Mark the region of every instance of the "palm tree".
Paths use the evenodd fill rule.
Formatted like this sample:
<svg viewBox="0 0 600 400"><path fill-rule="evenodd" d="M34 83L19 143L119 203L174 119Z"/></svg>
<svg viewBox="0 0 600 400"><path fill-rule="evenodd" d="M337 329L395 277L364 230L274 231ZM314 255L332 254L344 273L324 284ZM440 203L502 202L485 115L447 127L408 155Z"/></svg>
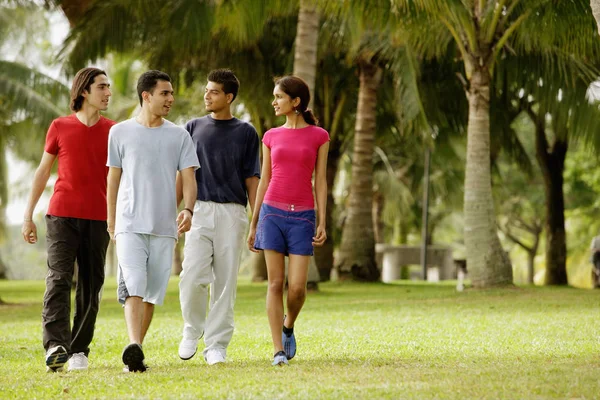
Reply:
<svg viewBox="0 0 600 400"><path fill-rule="evenodd" d="M337 35L343 37L348 45L348 57L354 60L359 76L359 86L352 155L352 175L342 235L336 266L340 279L352 279L362 281L374 281L380 277L375 258L375 240L373 224L373 162L377 112L377 95L384 72L391 73L394 78L391 85L385 85L381 90L392 91L397 90L395 82L405 90L399 90L399 97L405 107L403 118L418 127L426 124L419 98L414 86L416 75L411 54L406 48L401 31L393 31L387 25L375 25L379 11L364 3L327 3L324 10L343 21Z"/></svg>
<svg viewBox="0 0 600 400"><path fill-rule="evenodd" d="M377 98L377 91L380 84L383 72L381 67L373 60L366 57L359 59L360 83L354 139L354 144L352 164L352 179L347 207L347 216L344 225L337 263L340 279L352 278L357 280L372 281L379 279L379 273L375 260L375 242L372 211L373 207L373 157L376 128L375 122Z"/></svg>
<svg viewBox="0 0 600 400"><path fill-rule="evenodd" d="M68 99L68 89L63 84L44 74L22 63L16 61L0 59L0 103L3 107L0 111L0 236L3 240L6 230L6 209L9 195L7 163L6 156L8 150L12 151L19 158L26 161L37 162L42 151L46 129L54 118L64 113ZM26 32L25 36L36 33L40 28L38 18L39 7L29 2L0 8L0 38L11 41L12 46L26 41L22 38L15 38L8 34L16 31L16 26L29 26L35 32ZM6 278L6 267L0 259L0 278ZM0 47L6 43L0 41Z"/></svg>
<svg viewBox="0 0 600 400"><path fill-rule="evenodd" d="M590 55L590 37L583 37L591 14L585 0L575 0L568 3L543 0L532 0L526 3L515 0L449 0L441 2L434 0L415 2L406 0L392 3L397 7L392 9L389 1L376 2L378 7L386 7L390 18L402 20L410 31L416 34L411 37L414 47L426 57L445 55L452 43L458 50L465 72L465 90L469 104L467 157L465 175L465 196L464 200L465 238L468 268L474 287L512 284L512 270L510 261L501 246L497 234L491 186L490 157L490 88L495 66L514 53L521 55L540 54L548 67L553 63L559 68Z"/></svg>
<svg viewBox="0 0 600 400"><path fill-rule="evenodd" d="M4 239L6 231L6 209L9 197L8 172L6 156L8 149L21 159L32 162L38 161L42 152L46 128L53 119L64 113L64 109L56 104L65 104L68 97L68 89L61 83L20 63L0 60L0 104L4 104L0 116L0 169L0 239ZM6 268L0 259L0 279L6 277Z"/></svg>
<svg viewBox="0 0 600 400"><path fill-rule="evenodd" d="M315 93L315 85L317 70L317 59L318 41L320 25L320 15L314 3L310 0L299 0L299 8L297 30L295 41L295 48L293 74L301 78L308 84L311 94ZM308 107L313 108L314 94Z"/></svg>
<svg viewBox="0 0 600 400"><path fill-rule="evenodd" d="M313 108L315 83L317 70L317 60L318 40L320 23L319 20L319 13L311 0L300 0L298 17L297 30L295 41L295 48L293 74L301 78L307 83L311 95L309 108ZM320 277L314 257L311 257L309 265L308 282L307 284L310 290L317 290Z"/></svg>

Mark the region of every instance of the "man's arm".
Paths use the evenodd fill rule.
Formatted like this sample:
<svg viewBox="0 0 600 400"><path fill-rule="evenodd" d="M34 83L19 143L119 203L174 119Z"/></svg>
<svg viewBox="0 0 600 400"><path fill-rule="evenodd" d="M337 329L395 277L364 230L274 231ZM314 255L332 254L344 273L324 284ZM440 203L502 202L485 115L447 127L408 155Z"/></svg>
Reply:
<svg viewBox="0 0 600 400"><path fill-rule="evenodd" d="M181 175L180 171L178 171L176 177L176 204L178 208L183 198L183 187L182 182Z"/></svg>
<svg viewBox="0 0 600 400"><path fill-rule="evenodd" d="M114 242L114 234L116 215L116 207L119 187L122 173L122 169L117 167L109 167L109 170L107 180L107 229L111 238Z"/></svg>
<svg viewBox="0 0 600 400"><path fill-rule="evenodd" d="M179 175L181 183L181 190L184 203L184 209L179 214L177 219L178 225L178 234L186 232L191 228L192 217L195 203L197 196L197 183L195 177L195 170L194 166L189 168L186 168L180 171Z"/></svg>
<svg viewBox="0 0 600 400"><path fill-rule="evenodd" d="M25 241L32 244L37 242L37 228L33 220L33 213L38 202L46 186L51 173L51 169L57 156L46 152L45 152L44 152L39 165L35 172L31 190L24 215L24 220L22 228L22 234Z"/></svg>
<svg viewBox="0 0 600 400"><path fill-rule="evenodd" d="M245 184L248 195L248 200L250 207L251 214L252 213L254 213L257 190L259 183L260 179L256 176L255 176L250 177L245 179Z"/></svg>

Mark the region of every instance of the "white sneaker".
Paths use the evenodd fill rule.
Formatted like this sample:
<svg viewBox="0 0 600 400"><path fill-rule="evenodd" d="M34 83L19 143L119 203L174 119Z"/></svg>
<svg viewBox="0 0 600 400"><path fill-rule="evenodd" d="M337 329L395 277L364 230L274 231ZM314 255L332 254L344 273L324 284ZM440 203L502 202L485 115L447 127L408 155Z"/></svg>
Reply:
<svg viewBox="0 0 600 400"><path fill-rule="evenodd" d="M192 358L196 354L198 341L197 339L183 339L180 343L178 351L179 357L183 360L188 360Z"/></svg>
<svg viewBox="0 0 600 400"><path fill-rule="evenodd" d="M219 363L224 363L225 361L225 356L220 349L211 349L209 350L208 350L205 356L205 359L208 364L209 365L213 365Z"/></svg>
<svg viewBox="0 0 600 400"><path fill-rule="evenodd" d="M88 368L89 362L87 356L82 352L78 353L76 353L72 354L72 355L68 362L68 371L70 371L87 370Z"/></svg>

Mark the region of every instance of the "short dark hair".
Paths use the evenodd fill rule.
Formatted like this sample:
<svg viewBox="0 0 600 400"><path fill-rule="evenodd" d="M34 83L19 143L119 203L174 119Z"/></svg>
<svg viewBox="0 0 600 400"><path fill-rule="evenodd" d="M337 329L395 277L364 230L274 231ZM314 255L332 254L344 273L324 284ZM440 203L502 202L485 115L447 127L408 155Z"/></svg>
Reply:
<svg viewBox="0 0 600 400"><path fill-rule="evenodd" d="M71 99L70 104L70 109L75 112L81 110L84 101L83 92L87 91L89 94L91 86L94 81L96 76L101 75L106 75L105 71L92 67L88 67L78 71L74 78L71 89L70 96Z"/></svg>
<svg viewBox="0 0 600 400"><path fill-rule="evenodd" d="M143 99L142 94L144 91L152 93L157 84L158 80L169 82L171 82L171 79L169 75L161 71L155 70L151 70L143 73L139 78L137 84L137 91L141 107L143 104Z"/></svg>
<svg viewBox="0 0 600 400"><path fill-rule="evenodd" d="M236 99L239 89L240 83L238 79L232 71L228 69L217 69L210 72L207 77L208 81L217 83L222 85L225 94L233 93L233 97L232 101Z"/></svg>

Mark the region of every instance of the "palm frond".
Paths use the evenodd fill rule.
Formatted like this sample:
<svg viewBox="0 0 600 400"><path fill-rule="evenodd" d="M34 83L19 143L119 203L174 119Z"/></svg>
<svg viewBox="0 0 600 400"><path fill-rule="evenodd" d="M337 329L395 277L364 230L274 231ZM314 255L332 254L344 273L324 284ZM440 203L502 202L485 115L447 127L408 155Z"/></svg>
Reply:
<svg viewBox="0 0 600 400"><path fill-rule="evenodd" d="M68 94L68 89L61 83L22 64L13 62L0 60L0 93L2 93L10 98L9 104L13 118L18 118L27 115L34 115L41 121L47 122L61 114L66 110L59 106L63 100L67 98Z"/></svg>

